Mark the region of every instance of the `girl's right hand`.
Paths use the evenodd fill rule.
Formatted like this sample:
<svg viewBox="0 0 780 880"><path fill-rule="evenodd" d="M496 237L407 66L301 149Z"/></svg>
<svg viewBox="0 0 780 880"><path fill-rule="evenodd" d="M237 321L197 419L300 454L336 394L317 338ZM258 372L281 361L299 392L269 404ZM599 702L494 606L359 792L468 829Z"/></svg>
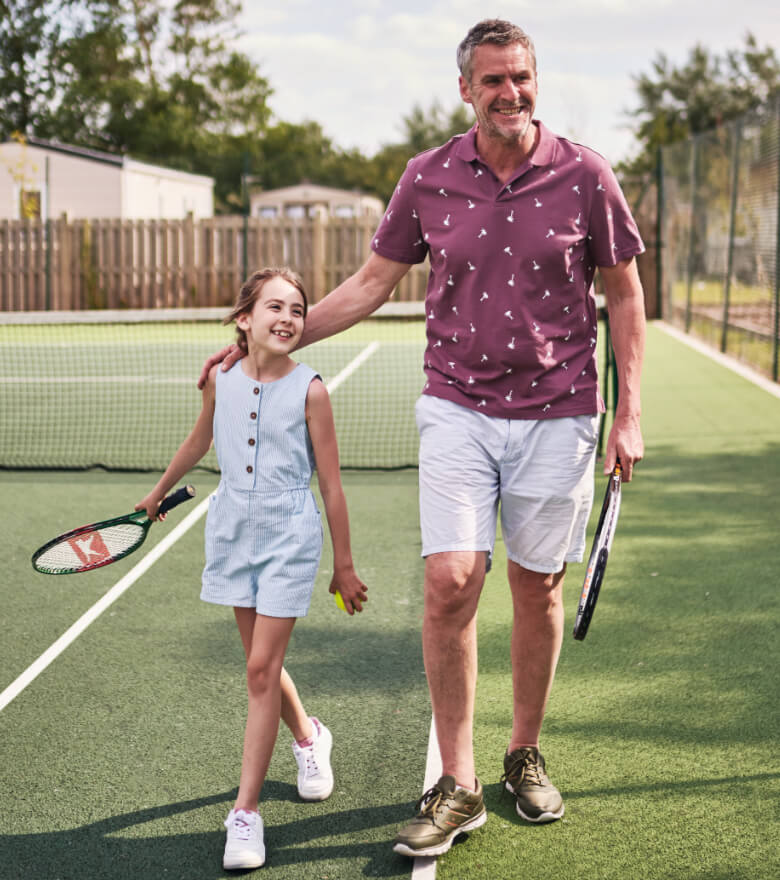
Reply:
<svg viewBox="0 0 780 880"><path fill-rule="evenodd" d="M151 492L133 507L135 511L144 510L149 518L154 521L157 520L162 521L168 515L164 513L158 516L158 509L164 498L153 492Z"/></svg>

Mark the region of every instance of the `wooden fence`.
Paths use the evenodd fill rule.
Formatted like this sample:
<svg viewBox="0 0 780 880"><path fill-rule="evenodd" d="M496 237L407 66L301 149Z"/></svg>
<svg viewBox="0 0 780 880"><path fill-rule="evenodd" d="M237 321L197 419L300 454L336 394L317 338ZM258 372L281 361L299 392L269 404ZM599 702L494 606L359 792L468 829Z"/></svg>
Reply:
<svg viewBox="0 0 780 880"><path fill-rule="evenodd" d="M370 252L370 241L377 222L374 218L340 218L266 219L232 216L195 220L190 216L182 220L69 220L64 216L56 220L0 221L0 311L66 310L230 306L245 276L256 268L268 265L289 265L301 273L312 301L317 301L360 267ZM408 273L394 293L398 301L424 300L428 264L421 264Z"/></svg>

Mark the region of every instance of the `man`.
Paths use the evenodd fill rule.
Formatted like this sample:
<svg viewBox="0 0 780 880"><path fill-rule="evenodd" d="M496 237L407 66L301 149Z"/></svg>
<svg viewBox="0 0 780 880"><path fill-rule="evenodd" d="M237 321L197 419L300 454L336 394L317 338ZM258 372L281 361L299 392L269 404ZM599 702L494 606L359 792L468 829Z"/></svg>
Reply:
<svg viewBox="0 0 780 880"><path fill-rule="evenodd" d="M506 21L486 20L473 27L458 49L460 95L474 110L477 124L467 133L410 160L372 243L373 252L361 269L309 312L302 345L339 332L371 314L389 295L411 265L428 257L426 383L416 409L420 438L420 510L425 562L423 652L444 776L419 800L417 817L397 834L395 850L410 856L437 856L447 851L457 835L487 821L481 786L475 775L472 736L477 663L476 610L493 549L499 506L513 608L511 655L513 678L513 723L501 780L515 796L518 815L531 822L548 822L564 815L562 797L547 775L538 739L561 645L563 628L562 587L567 562L582 560L593 491L593 468L601 401L597 387L595 352L597 321L591 283L597 266L604 284L621 393L605 456L605 473L620 459L626 481L642 455L639 386L644 344L644 305L634 258L644 247L608 162L594 152L554 135L533 117L538 92L534 45L521 29Z"/></svg>

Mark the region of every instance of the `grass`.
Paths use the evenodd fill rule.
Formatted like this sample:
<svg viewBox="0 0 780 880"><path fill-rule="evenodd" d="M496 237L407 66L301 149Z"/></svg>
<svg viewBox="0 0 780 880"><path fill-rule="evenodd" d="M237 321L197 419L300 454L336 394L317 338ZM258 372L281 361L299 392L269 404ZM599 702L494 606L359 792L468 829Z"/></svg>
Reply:
<svg viewBox="0 0 780 880"><path fill-rule="evenodd" d="M758 303L767 304L773 300L773 291L770 286L750 285L735 281L731 285L729 295L731 305L749 305ZM705 280L699 279L694 282L691 288L691 301L693 305L718 305L724 302L724 280ZM688 284L686 280L673 281L671 288L673 301L682 304L687 301L688 291Z"/></svg>
<svg viewBox="0 0 780 880"><path fill-rule="evenodd" d="M621 518L605 583L590 632L582 644L569 634L584 566L571 566L566 587L567 632L541 741L552 777L564 795L568 811L561 822L539 828L519 821L510 798L501 798L497 782L511 724L511 685L508 674L509 604L500 559L491 574L481 603L477 767L486 788L490 822L438 863L438 879L503 877L511 864L526 878L689 878L770 880L778 875L780 767L776 745L780 732L777 711L777 525L780 520L780 401L655 331L651 333L644 390L646 457L624 494Z"/></svg>
<svg viewBox="0 0 780 880"><path fill-rule="evenodd" d="M607 880L773 880L778 874L780 767L777 749L777 525L780 520L780 401L651 327L644 385L645 460L625 490L621 518L604 587L586 642L575 643L569 634L584 566L571 566L566 588L567 632L541 744L568 807L563 821L539 828L521 822L497 785L512 719L508 650L510 607L500 541L480 607L480 665L476 725L476 757L490 812L488 823L438 861L438 880L603 878ZM197 880L221 879L222 822L236 787L245 703L241 648L229 610L204 605L197 598L203 548L200 524L189 533L0 714L1 743L0 880L120 880L146 877ZM421 791L430 714L420 649L421 581L415 471L345 473L356 560L371 593L366 614L351 620L338 610L327 592L329 555L324 560L310 616L296 626L287 662L306 705L335 730L335 795L322 805L298 803L288 736L282 731L264 794L269 862L262 875L270 880L340 880L410 876L411 862L392 853L390 842ZM109 515L133 506L155 476L91 473L2 472L6 569L0 588L6 624L0 647L1 687L5 687L138 560L132 558L85 576L50 578L33 574L28 560L33 547L68 525L78 511ZM184 509L150 532L145 551L184 516ZM201 499L217 482L213 474L193 475Z"/></svg>

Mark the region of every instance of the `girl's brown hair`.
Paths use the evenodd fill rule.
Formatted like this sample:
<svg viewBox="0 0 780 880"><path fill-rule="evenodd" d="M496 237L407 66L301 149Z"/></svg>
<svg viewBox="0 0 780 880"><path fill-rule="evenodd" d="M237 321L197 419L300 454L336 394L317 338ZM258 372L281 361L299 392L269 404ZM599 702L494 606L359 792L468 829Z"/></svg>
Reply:
<svg viewBox="0 0 780 880"><path fill-rule="evenodd" d="M245 281L241 288L235 304L232 310L223 320L223 324L228 324L233 322L242 314L251 312L260 295L263 285L269 280L278 276L296 288L302 296L304 319L308 311L308 301L301 276L288 267L269 267L256 271ZM245 331L237 326L236 331L237 336L236 343L244 353L248 353L248 345Z"/></svg>

